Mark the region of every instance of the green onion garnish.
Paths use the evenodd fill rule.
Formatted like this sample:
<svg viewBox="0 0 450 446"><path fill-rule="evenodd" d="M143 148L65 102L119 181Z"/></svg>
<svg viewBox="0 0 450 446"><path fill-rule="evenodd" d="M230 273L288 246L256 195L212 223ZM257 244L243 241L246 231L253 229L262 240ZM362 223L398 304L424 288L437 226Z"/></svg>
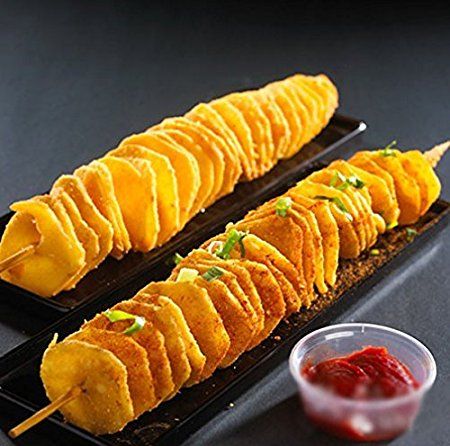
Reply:
<svg viewBox="0 0 450 446"><path fill-rule="evenodd" d="M349 221L353 221L353 217L352 216L348 211L341 199L338 197L330 197L318 195L313 198L317 199L326 200L331 202L335 204L341 212L343 212Z"/></svg>
<svg viewBox="0 0 450 446"><path fill-rule="evenodd" d="M380 250L378 249L371 249L370 251L370 255L373 256L378 256L380 254Z"/></svg>
<svg viewBox="0 0 450 446"><path fill-rule="evenodd" d="M131 335L141 330L145 326L146 321L144 317L131 314L124 311L118 310L106 310L103 314L107 317L109 321L113 323L118 321L127 320L134 320L133 324L122 332L123 334L127 335Z"/></svg>
<svg viewBox="0 0 450 446"><path fill-rule="evenodd" d="M352 186L358 189L360 189L364 187L365 185L366 184L355 175L351 175L351 176L347 178L347 182Z"/></svg>
<svg viewBox="0 0 450 446"><path fill-rule="evenodd" d="M174 255L166 260L165 264L168 266L178 265L183 259L183 258L179 253L175 253Z"/></svg>
<svg viewBox="0 0 450 446"><path fill-rule="evenodd" d="M202 275L203 278L209 282L210 282L222 276L224 272L221 268L214 266L209 269L203 274Z"/></svg>
<svg viewBox="0 0 450 446"><path fill-rule="evenodd" d="M341 191L343 191L350 186L360 189L366 184L355 175L351 175L349 178L345 177L342 173L338 171L333 176L330 181L329 185Z"/></svg>
<svg viewBox="0 0 450 446"><path fill-rule="evenodd" d="M276 215L283 217L286 217L287 215L288 210L291 208L292 204L292 198L288 197L281 197L283 198L279 198L276 204Z"/></svg>
<svg viewBox="0 0 450 446"><path fill-rule="evenodd" d="M177 265L183 260L183 258L178 252L174 254L173 259L174 264Z"/></svg>
<svg viewBox="0 0 450 446"><path fill-rule="evenodd" d="M239 231L235 229L231 229L228 233L227 241L220 247L216 250L214 254L219 257L225 260L230 258L230 254L237 242L239 244L240 252L242 257L245 257L245 247L243 243L243 239L248 235L246 232Z"/></svg>
<svg viewBox="0 0 450 446"><path fill-rule="evenodd" d="M410 228L406 228L406 230L407 240L410 241L418 234L417 230Z"/></svg>
<svg viewBox="0 0 450 446"><path fill-rule="evenodd" d="M397 154L394 149L397 148L397 141L395 140L390 143L383 149L381 149L379 153L380 153L381 156L386 157L392 156L396 158Z"/></svg>
<svg viewBox="0 0 450 446"><path fill-rule="evenodd" d="M347 181L347 179L340 171L336 172L335 173L331 179L329 184L330 186L342 191L346 189L349 185Z"/></svg>

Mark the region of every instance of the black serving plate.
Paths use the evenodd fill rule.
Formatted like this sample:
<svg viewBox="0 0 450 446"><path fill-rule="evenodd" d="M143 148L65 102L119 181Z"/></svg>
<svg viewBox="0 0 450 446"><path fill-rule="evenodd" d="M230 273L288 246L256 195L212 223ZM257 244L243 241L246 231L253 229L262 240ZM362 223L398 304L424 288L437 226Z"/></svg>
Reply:
<svg viewBox="0 0 450 446"><path fill-rule="evenodd" d="M51 299L45 299L0 279L0 298L3 302L32 311L35 315L48 317L50 313L59 314L103 300L106 296L124 292L124 297L130 296L148 281L160 278L167 271L160 266L176 252L186 252L219 231L228 221L238 218L259 203L269 198L282 186L299 177L300 173L306 171L313 163L323 159L343 144L366 129L365 123L359 120L335 114L328 126L312 142L308 144L293 158L280 162L272 171L255 181L239 184L233 193L223 198L193 219L180 233L163 246L148 253L130 253L119 261L109 257L95 270L82 279L73 290L62 292ZM11 217L12 212L0 218L0 236Z"/></svg>
<svg viewBox="0 0 450 446"><path fill-rule="evenodd" d="M183 389L176 397L127 425L123 431L116 434L96 437L85 431L64 422L59 414L53 415L38 428L57 435L63 434L66 441L79 440L86 444L109 446L123 446L174 445L180 443L221 410L225 409L231 401L286 357L295 342L313 329L330 323L357 301L367 300L367 291L406 258L414 254L433 234L447 223L450 204L440 199L413 228L418 232L414 238L410 238L406 228L397 229L381 236L375 247L380 251L376 256L365 253L357 259L341 261L338 272L338 280L335 289L317 299L311 307L291 316L288 320L281 323L270 337L251 351L244 354L229 368L216 371L210 379L188 389ZM94 316L94 308L88 312L74 311L32 339L5 356L0 363L0 406L13 422L17 422L48 403L39 376L39 367L42 354L56 331L63 337L78 329L84 319ZM0 421L5 430L12 427ZM283 188L289 187L289 180Z"/></svg>

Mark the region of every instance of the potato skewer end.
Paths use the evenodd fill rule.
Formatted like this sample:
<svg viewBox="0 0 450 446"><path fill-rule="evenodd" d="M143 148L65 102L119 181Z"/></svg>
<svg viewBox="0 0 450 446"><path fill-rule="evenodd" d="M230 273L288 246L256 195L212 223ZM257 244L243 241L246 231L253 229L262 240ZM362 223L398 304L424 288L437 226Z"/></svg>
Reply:
<svg viewBox="0 0 450 446"><path fill-rule="evenodd" d="M36 249L36 245L28 245L10 256L3 259L0 263L0 273L8 270L19 264L26 258L30 256L34 253Z"/></svg>
<svg viewBox="0 0 450 446"><path fill-rule="evenodd" d="M10 430L8 433L9 436L14 439L21 435L48 417L68 403L74 400L79 397L82 392L82 388L79 386L75 386L68 391L28 418Z"/></svg>
<svg viewBox="0 0 450 446"><path fill-rule="evenodd" d="M424 155L431 167L435 168L446 152L449 149L450 145L450 140L435 146L431 149L425 152Z"/></svg>

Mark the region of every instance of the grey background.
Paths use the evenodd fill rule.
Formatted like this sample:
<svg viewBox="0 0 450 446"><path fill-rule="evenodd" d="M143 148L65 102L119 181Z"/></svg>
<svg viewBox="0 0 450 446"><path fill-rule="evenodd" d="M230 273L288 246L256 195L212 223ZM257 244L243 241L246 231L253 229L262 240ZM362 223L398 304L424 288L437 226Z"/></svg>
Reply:
<svg viewBox="0 0 450 446"><path fill-rule="evenodd" d="M338 85L341 96L340 112L364 119L370 127L363 137L347 145L343 155L363 147L381 145L396 139L401 147L427 148L450 137L450 14L437 3L403 5L378 2L370 6L340 2L277 3L270 6L245 2L203 5L195 4L75 1L0 1L0 212L6 212L10 202L47 190L56 177L104 153L126 135L141 130L167 116L183 113L193 104L233 90L254 87L295 72L328 73ZM371 321L397 327L421 339L434 352L440 372L413 431L390 443L394 445L448 445L450 391L449 304L449 231L448 227L416 255L370 290L370 297L343 316L341 321ZM302 416L285 362L192 437L188 444L329 445L343 443L314 430ZM45 323L0 301L0 353L4 353L28 338L27 327ZM57 445L62 441L43 437L37 429L15 443L23 445ZM450 199L450 157L437 168L443 184L443 197ZM0 444L14 444L0 431Z"/></svg>

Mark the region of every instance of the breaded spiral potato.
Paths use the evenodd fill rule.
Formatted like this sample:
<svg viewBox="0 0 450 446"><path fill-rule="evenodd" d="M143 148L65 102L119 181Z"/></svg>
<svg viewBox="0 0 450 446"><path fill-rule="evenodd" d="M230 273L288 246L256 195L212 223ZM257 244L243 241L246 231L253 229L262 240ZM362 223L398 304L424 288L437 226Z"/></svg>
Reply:
<svg viewBox="0 0 450 446"><path fill-rule="evenodd" d="M247 214L241 221L228 225L225 232L209 240L183 258L177 256L177 264L168 280L150 283L131 300L123 302L87 321L78 332L59 343L52 342L42 358L41 376L49 399L54 400L72 388L81 388L83 396L62 407L61 411L68 421L97 434L119 431L129 421L174 396L180 389L207 379L218 368L228 367L243 353L253 348L267 338L282 319L310 305L318 296L335 287L339 258L354 258L373 246L379 234L392 229L406 214L408 222L415 223L438 197L440 185L427 157L416 151L404 152L382 149L371 152L359 152L348 161L339 160L307 177L280 197L273 199ZM99 389L118 392L108 399ZM417 188L404 187L414 182ZM98 358L92 357L92 352L98 352Z"/></svg>
<svg viewBox="0 0 450 446"><path fill-rule="evenodd" d="M52 221L56 232L66 237L65 246L77 244L80 255L75 251L69 263L78 265L72 268L53 268L50 280L43 284L40 275L35 273L43 264L66 263L65 249L47 249L48 236L34 217L30 207L16 203L10 206L17 213L11 221L0 242L0 262L15 254L14 250L32 243L37 252L0 274L2 279L42 296L51 297L62 291L71 289L109 254L120 260L129 250L145 252L163 244L176 234L199 212L232 191L239 181L248 181L259 177L269 171L281 159L292 157L327 125L338 104L338 91L327 76L295 75L284 80L275 82L257 90L230 94L210 102L196 105L182 117L169 118L141 133L127 137L103 157L75 170L74 175L64 175L56 181L47 199L62 211ZM71 224L65 224L63 215L67 211Z"/></svg>

